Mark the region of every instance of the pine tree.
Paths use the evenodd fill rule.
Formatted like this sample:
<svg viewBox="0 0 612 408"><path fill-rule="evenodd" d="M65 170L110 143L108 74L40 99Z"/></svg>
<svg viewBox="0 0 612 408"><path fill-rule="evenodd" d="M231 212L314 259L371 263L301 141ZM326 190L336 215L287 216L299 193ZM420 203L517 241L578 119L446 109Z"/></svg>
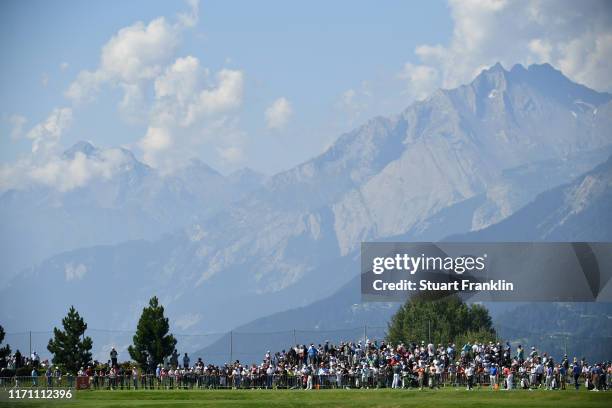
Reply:
<svg viewBox="0 0 612 408"><path fill-rule="evenodd" d="M147 355L150 355L154 364L158 364L162 362L165 357L170 355L174 349L177 341L172 334L168 334L169 330L169 322L168 318L164 317L164 307L160 304L155 296L149 300L149 305L143 309L142 313L137 326L136 333L133 337L133 344L128 349L131 358L138 362L142 367L146 367L147 359Z"/></svg>
<svg viewBox="0 0 612 408"><path fill-rule="evenodd" d="M496 341L496 334L487 309L480 305L466 305L456 294L439 299L434 300L423 297L413 297L400 307L389 323L387 338L392 343L424 341L439 344L445 344L449 342L463 341L466 336L472 336L471 341Z"/></svg>
<svg viewBox="0 0 612 408"><path fill-rule="evenodd" d="M80 368L85 366L91 362L92 356L91 352L92 346L92 339L84 336L87 326L84 320L79 314L73 306L71 306L66 317L62 321L64 331L54 327L54 338L50 339L46 349L53 354L52 362L63 366L69 372L75 374Z"/></svg>
<svg viewBox="0 0 612 408"><path fill-rule="evenodd" d="M10 345L7 344L6 346L0 348L0 360L4 360L5 359L9 356L11 352ZM4 340L5 336L5 332L2 326L0 324L0 346Z"/></svg>

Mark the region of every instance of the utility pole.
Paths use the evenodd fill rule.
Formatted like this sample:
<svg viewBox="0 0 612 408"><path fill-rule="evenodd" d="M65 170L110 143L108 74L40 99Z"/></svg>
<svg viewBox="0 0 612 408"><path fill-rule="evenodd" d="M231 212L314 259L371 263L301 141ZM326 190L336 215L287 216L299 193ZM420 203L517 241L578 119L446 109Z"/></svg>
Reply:
<svg viewBox="0 0 612 408"><path fill-rule="evenodd" d="M230 362L233 362L233 331L230 331Z"/></svg>
<svg viewBox="0 0 612 408"><path fill-rule="evenodd" d="M29 332L29 351L31 357L32 354L32 335L30 330Z"/></svg>

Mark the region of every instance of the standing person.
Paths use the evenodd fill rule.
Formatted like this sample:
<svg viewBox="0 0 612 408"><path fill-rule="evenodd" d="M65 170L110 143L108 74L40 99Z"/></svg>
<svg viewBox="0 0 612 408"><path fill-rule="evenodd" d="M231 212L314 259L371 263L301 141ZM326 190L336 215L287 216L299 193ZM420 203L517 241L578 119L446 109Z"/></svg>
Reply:
<svg viewBox="0 0 612 408"><path fill-rule="evenodd" d="M512 390L514 385L513 383L514 381L514 368L512 367L506 367L505 370L507 370L506 373L506 389L508 390Z"/></svg>
<svg viewBox="0 0 612 408"><path fill-rule="evenodd" d="M38 385L38 372L36 368L33 368L31 373L32 381L32 386L37 387Z"/></svg>
<svg viewBox="0 0 612 408"><path fill-rule="evenodd" d="M111 364L114 367L118 366L117 365L117 360L118 354L115 348L113 346L110 352Z"/></svg>
<svg viewBox="0 0 612 408"><path fill-rule="evenodd" d="M399 388L400 378L400 371L401 367L400 367L399 363L397 363L393 365L392 369L393 373L393 377L392 388Z"/></svg>
<svg viewBox="0 0 612 408"><path fill-rule="evenodd" d="M31 359L33 367L37 369L39 367L40 363L40 358L37 353L36 351L33 351L31 355Z"/></svg>
<svg viewBox="0 0 612 408"><path fill-rule="evenodd" d="M170 365L174 367L172 368L177 368L179 363L179 357L178 353L176 349L174 349L171 356L170 361Z"/></svg>
<svg viewBox="0 0 612 408"><path fill-rule="evenodd" d="M575 359L572 369L573 378L576 391L580 390L579 389L579 378L581 374L582 370L580 366Z"/></svg>
<svg viewBox="0 0 612 408"><path fill-rule="evenodd" d="M59 366L56 366L56 368L54 374L55 380L58 387L61 386L62 374L61 370Z"/></svg>
<svg viewBox="0 0 612 408"><path fill-rule="evenodd" d="M565 364L562 363L559 368L559 372L560 388L563 390L567 389L566 388L567 374L567 369L565 365Z"/></svg>
<svg viewBox="0 0 612 408"><path fill-rule="evenodd" d="M434 362L435 368L435 380L436 386L439 390L440 384L442 384L442 374L444 370L444 369L442 361L438 360Z"/></svg>
<svg viewBox="0 0 612 408"><path fill-rule="evenodd" d="M474 368L473 364L468 364L468 365L465 370L465 374L467 379L467 390L472 390L473 384L474 372Z"/></svg>
<svg viewBox="0 0 612 408"><path fill-rule="evenodd" d="M117 388L116 386L116 382L117 372L114 366L110 368L108 376L109 380L109 384L110 390L113 390Z"/></svg>
<svg viewBox="0 0 612 408"><path fill-rule="evenodd" d="M550 390L554 389L553 388L553 367L549 366L548 365L545 369L545 389Z"/></svg>
<svg viewBox="0 0 612 408"><path fill-rule="evenodd" d="M522 345L519 344L517 348L516 360L517 359L519 363L519 364L523 364L524 360L524 350L522 346Z"/></svg>
<svg viewBox="0 0 612 408"><path fill-rule="evenodd" d="M318 351L317 350L314 345L314 344L311 343L310 346L307 351L308 365L313 366L316 364L316 359Z"/></svg>
<svg viewBox="0 0 612 408"><path fill-rule="evenodd" d="M21 367L22 365L22 359L23 361L22 355L19 350L18 348L14 354L14 361L15 361L14 365L15 371Z"/></svg>
<svg viewBox="0 0 612 408"><path fill-rule="evenodd" d="M133 384L135 391L138 387L138 370L135 365L132 368L132 372L131 372Z"/></svg>
<svg viewBox="0 0 612 408"><path fill-rule="evenodd" d="M46 370L45 375L47 382L47 386L48 388L52 388L52 383L53 373L50 365Z"/></svg>
<svg viewBox="0 0 612 408"><path fill-rule="evenodd" d="M489 375L490 383L490 387L491 389L495 389L495 387L497 384L497 379L498 369L496 364L493 364L490 368Z"/></svg>
<svg viewBox="0 0 612 408"><path fill-rule="evenodd" d="M309 366L305 365L304 364L303 372L307 377L307 382L306 389L308 390L312 390L313 388L313 372L311 368Z"/></svg>
<svg viewBox="0 0 612 408"><path fill-rule="evenodd" d="M449 384L453 386L456 386L457 372L457 368L458 362L454 364L453 364L451 359L451 363L449 364L448 371Z"/></svg>
<svg viewBox="0 0 612 408"><path fill-rule="evenodd" d="M361 382L362 388L368 388L369 367L368 364L364 362L362 367L361 374Z"/></svg>
<svg viewBox="0 0 612 408"><path fill-rule="evenodd" d="M183 358L183 365L184 369L188 369L190 365L190 359L187 353L188 352L185 352Z"/></svg>
<svg viewBox="0 0 612 408"><path fill-rule="evenodd" d="M422 390L423 390L425 373L425 368L421 365L420 364L417 370L418 380L419 389Z"/></svg>

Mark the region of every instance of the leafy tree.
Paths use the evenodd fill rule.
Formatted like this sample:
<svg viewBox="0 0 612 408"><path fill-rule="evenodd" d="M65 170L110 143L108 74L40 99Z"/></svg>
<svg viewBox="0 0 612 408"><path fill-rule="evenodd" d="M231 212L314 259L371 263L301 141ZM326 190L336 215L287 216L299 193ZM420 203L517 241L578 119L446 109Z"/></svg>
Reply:
<svg viewBox="0 0 612 408"><path fill-rule="evenodd" d="M478 334L477 338L471 339L469 341L482 340L490 341L495 339L496 335L487 309L480 305L466 305L457 295L452 295L439 299L431 299L422 296L409 299L396 313L392 318L388 326L388 340L392 343L419 341L423 340L438 344L445 344L449 342L458 342L469 334Z"/></svg>
<svg viewBox="0 0 612 408"><path fill-rule="evenodd" d="M170 355L174 349L177 341L172 334L168 334L169 330L169 322L168 318L164 317L164 307L158 303L158 298L154 296L149 302L148 306L144 308L138 323L135 335L133 337L133 344L128 349L130 356L142 366L146 366L147 360L147 355L150 355L153 363L158 364L162 362L165 357Z"/></svg>
<svg viewBox="0 0 612 408"><path fill-rule="evenodd" d="M9 346L8 344L3 347L0 348L0 360L4 360L9 356L11 352L10 345ZM0 343L1 345L4 340L5 336L5 332L2 326L0 324Z"/></svg>
<svg viewBox="0 0 612 408"><path fill-rule="evenodd" d="M76 373L80 367L84 366L90 363L92 359L91 348L92 350L92 339L85 336L87 325L73 306L71 306L66 317L62 319L63 330L54 327L54 338L50 339L46 349L53 354L52 363L62 365L66 368L65 369L72 373Z"/></svg>

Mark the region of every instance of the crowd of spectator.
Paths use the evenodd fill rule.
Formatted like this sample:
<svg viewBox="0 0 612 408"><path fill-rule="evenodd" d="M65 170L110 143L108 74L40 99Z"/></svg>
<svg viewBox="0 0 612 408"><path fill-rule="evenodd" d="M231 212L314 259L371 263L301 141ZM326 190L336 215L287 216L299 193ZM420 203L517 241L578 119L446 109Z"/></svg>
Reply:
<svg viewBox="0 0 612 408"><path fill-rule="evenodd" d="M180 357L176 350L160 364L147 364L142 368L130 363L118 364L118 352L113 348L107 363L83 367L76 373L66 373L65 379L72 387L74 376L85 377L90 387L96 389L114 389L241 388L291 388L295 389L334 388L439 388L443 386L464 387L468 390L478 387L506 390L518 388L531 390L535 389L556 390L571 387L578 390L581 385L592 391L609 390L612 385L612 364L608 362L588 362L584 359L564 357L559 361L533 347L526 351L520 344L514 351L508 343L469 343L457 348L454 343L436 345L426 342L392 345L385 342L368 341L363 342L342 342L336 345L326 342L322 344L299 345L274 353L267 351L259 363L244 364L237 360L223 365L206 364L200 357L193 365L187 353ZM60 369L38 359L37 368L44 370L46 387L61 383L62 373ZM38 385L38 369L32 369L32 385ZM33 353L29 362L37 361ZM23 357L17 354L17 360Z"/></svg>

